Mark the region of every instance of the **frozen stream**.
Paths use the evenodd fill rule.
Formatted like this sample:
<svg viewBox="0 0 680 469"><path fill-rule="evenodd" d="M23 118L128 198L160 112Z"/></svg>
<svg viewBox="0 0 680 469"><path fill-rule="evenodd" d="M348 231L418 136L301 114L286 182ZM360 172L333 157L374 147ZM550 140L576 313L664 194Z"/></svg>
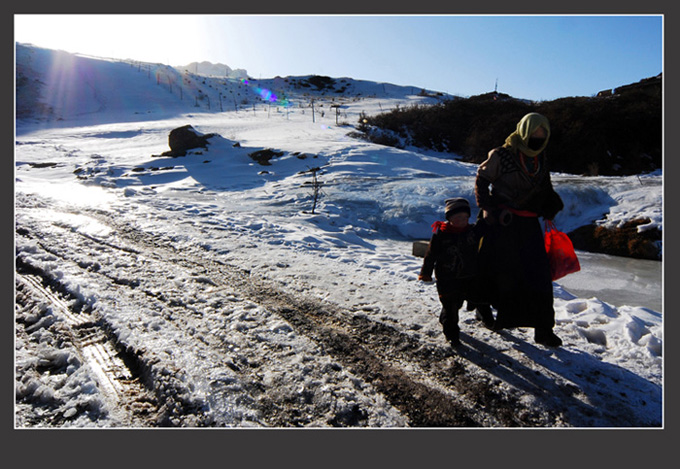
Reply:
<svg viewBox="0 0 680 469"><path fill-rule="evenodd" d="M581 271L564 277L557 282L574 295L587 298L596 297L615 306L631 305L649 308L658 312L662 312L662 262L650 260L644 260L578 251L578 255L581 266Z"/></svg>

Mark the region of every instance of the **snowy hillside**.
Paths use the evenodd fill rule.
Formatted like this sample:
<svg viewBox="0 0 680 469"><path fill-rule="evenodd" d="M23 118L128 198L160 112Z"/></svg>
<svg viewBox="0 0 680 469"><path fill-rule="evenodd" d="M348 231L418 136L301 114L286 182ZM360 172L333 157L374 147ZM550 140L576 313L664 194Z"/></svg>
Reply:
<svg viewBox="0 0 680 469"><path fill-rule="evenodd" d="M122 63L18 46L17 61L16 193L17 306L16 311L16 426L116 427L123 426L366 426L371 427L438 426L658 427L663 424L663 319L661 308L650 308L647 301L615 303L594 296L578 297L565 285L574 282L661 296L661 278L645 282L622 270L606 280L595 265L555 283L556 332L565 342L558 350L534 345L532 330L488 331L469 312L461 311L462 347L453 351L441 336L435 286L416 281L421 260L411 254L412 240L429 238L432 222L442 218L443 201L453 195L473 199L475 167L445 155L384 147L351 137L360 116L417 103L437 102L437 94L410 87L340 78L327 82L305 77L229 80L183 73L164 65ZM642 216L650 218L649 227L662 227L662 174L625 178L583 178L556 174L552 180L567 206L554 221L563 232L589 223L614 224ZM203 134L215 133L208 146L178 158L164 157L170 130L188 124ZM264 166L250 155L269 148L277 154ZM314 207L314 175L321 189Z"/></svg>
<svg viewBox="0 0 680 469"><path fill-rule="evenodd" d="M312 119L311 106L313 100L317 100L316 116L341 114L347 102L377 96L391 100L389 106L385 101L385 110L416 101L420 103L429 101L408 96L424 91L418 88L342 78L331 79L334 83L323 80L331 77L279 77L257 80L250 78L229 78L206 75L161 64L99 59L18 44L16 50L18 117L39 118L95 123L120 122L164 118L189 112L208 113L220 111L249 112L272 112L272 105L279 114L285 105L289 114L293 109L306 110Z"/></svg>

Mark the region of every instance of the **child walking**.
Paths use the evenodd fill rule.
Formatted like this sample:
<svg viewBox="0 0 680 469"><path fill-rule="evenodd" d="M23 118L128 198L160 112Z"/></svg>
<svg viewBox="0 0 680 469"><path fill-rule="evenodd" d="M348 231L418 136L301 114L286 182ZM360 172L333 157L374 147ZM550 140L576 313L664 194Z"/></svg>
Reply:
<svg viewBox="0 0 680 469"><path fill-rule="evenodd" d="M480 242L483 234L484 222L480 221L476 224L469 224L471 212L469 202L464 198L453 198L445 200L445 217L447 221L438 221L433 224L433 233L427 249L418 279L431 283L433 270L435 273L437 290L442 307L439 320L442 325L444 335L453 347L460 344L458 320L458 313L464 301L467 301L467 309L472 310L476 308L479 315L486 326L492 328L494 320L489 303L483 300L477 259Z"/></svg>

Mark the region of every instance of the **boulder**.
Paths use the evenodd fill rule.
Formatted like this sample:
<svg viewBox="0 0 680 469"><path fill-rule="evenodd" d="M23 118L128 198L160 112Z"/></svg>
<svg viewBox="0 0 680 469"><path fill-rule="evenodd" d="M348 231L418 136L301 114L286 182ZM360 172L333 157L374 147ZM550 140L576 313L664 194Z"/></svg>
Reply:
<svg viewBox="0 0 680 469"><path fill-rule="evenodd" d="M568 234L573 244L575 249L618 256L654 260L662 260L661 244L662 240L662 232L657 228L639 231L638 226L651 223L648 218L631 220L616 228L608 228L603 226L589 225L576 229Z"/></svg>
<svg viewBox="0 0 680 469"><path fill-rule="evenodd" d="M169 156L174 157L185 156L187 151L196 148L206 148L208 144L208 140L216 134L202 134L194 129L191 125L186 125L172 130L169 135L169 141L170 151L163 152L161 156Z"/></svg>
<svg viewBox="0 0 680 469"><path fill-rule="evenodd" d="M285 152L268 149L264 149L258 151L252 152L248 154L252 159L261 165L271 165L270 160L273 158L282 156Z"/></svg>

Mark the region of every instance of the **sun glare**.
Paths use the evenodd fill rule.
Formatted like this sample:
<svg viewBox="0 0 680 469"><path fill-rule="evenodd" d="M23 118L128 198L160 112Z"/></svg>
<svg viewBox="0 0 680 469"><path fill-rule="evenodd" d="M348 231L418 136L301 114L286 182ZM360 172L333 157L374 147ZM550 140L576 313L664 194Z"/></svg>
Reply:
<svg viewBox="0 0 680 469"><path fill-rule="evenodd" d="M15 15L15 41L25 43L30 43L36 46L106 58L128 59L172 65L182 65L200 59L200 50L205 47L205 29L200 25L205 21L201 15L74 15L54 14L52 15Z"/></svg>

